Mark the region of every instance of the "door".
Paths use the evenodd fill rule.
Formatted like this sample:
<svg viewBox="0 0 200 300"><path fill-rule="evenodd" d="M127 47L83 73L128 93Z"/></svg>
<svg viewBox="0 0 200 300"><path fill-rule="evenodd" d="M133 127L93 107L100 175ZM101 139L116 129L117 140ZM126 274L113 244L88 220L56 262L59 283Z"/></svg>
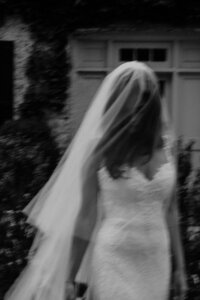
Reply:
<svg viewBox="0 0 200 300"><path fill-rule="evenodd" d="M11 118L12 118L13 100L13 42L7 41L1 41L0 44L0 125L1 125L7 120Z"/></svg>
<svg viewBox="0 0 200 300"><path fill-rule="evenodd" d="M176 112L177 110L177 131L178 135L183 136L185 142L187 142L191 140L195 140L195 145L194 149L196 149L195 153L196 158L199 157L200 141L200 74L192 74L190 75L181 75L179 82L179 91Z"/></svg>

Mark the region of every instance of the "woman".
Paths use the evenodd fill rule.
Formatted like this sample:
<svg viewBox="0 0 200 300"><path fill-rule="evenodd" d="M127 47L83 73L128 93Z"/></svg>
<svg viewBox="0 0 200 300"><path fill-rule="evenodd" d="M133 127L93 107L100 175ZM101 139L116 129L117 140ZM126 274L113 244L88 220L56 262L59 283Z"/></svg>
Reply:
<svg viewBox="0 0 200 300"><path fill-rule="evenodd" d="M186 291L186 283L184 262L178 225L176 200L174 196L176 180L175 164L171 150L171 137L164 132L169 125L166 121L166 113L161 103L156 76L150 68L138 61L123 64L106 77L79 130L53 176L44 188L25 210L29 217L29 221L40 229L34 245L29 265L8 294L6 299L25 300L54 300L75 299L74 283L80 270L86 281L88 285L87 300L167 300L169 296L171 273L171 253L173 254L175 269L173 280L176 295L182 300Z"/></svg>

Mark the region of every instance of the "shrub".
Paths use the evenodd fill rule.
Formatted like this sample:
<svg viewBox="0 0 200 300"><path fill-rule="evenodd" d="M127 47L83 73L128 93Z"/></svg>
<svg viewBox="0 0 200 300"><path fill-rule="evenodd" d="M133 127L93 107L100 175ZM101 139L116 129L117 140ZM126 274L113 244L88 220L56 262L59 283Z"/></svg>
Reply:
<svg viewBox="0 0 200 300"><path fill-rule="evenodd" d="M193 150L194 142L189 142L188 144L184 145L181 139L178 144L179 151L178 160L178 187L177 185L179 206L181 217L181 227L182 237L186 262L186 266L188 277L189 292L187 299L194 300L199 299L200 283L200 257L199 253L200 241L200 168L198 167L194 168L192 161L193 156L192 154Z"/></svg>
<svg viewBox="0 0 200 300"><path fill-rule="evenodd" d="M62 113L65 107L66 109L68 93L70 64L66 49L66 44L55 40L54 43L46 43L35 42L32 52L28 60L26 68L26 74L29 81L29 85L25 94L23 103L19 107L20 115L26 118L38 116L44 117L49 112Z"/></svg>
<svg viewBox="0 0 200 300"><path fill-rule="evenodd" d="M23 120L9 121L0 129L0 231L1 235L0 240L0 280L1 284L0 289L0 299L2 299L5 292L26 264L27 255L34 236L35 229L25 223L26 218L21 211L48 179L55 167L59 158L59 154L56 146L51 136L49 129L44 122L35 118Z"/></svg>

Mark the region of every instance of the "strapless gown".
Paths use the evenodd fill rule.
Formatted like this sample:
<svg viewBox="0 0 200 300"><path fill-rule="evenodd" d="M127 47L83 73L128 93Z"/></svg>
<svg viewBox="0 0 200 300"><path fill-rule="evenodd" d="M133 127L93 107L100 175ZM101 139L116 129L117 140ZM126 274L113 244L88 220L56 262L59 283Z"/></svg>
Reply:
<svg viewBox="0 0 200 300"><path fill-rule="evenodd" d="M92 253L90 269L90 279L87 299L91 300L167 300L169 295L171 267L170 254L170 242L165 215L169 202L170 196L175 180L175 166L170 158L166 163L161 166L151 181L146 178L137 168L128 169L126 178L114 180L111 178L104 167L99 170L99 178L101 194L100 199L104 215L104 218L98 231Z"/></svg>

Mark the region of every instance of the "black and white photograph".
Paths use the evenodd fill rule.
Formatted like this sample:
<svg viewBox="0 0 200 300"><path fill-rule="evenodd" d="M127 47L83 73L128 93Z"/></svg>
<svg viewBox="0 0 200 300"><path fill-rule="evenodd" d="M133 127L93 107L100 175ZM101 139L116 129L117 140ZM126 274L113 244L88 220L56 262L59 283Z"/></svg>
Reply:
<svg viewBox="0 0 200 300"><path fill-rule="evenodd" d="M200 300L200 1L159 0L0 0L0 300Z"/></svg>

